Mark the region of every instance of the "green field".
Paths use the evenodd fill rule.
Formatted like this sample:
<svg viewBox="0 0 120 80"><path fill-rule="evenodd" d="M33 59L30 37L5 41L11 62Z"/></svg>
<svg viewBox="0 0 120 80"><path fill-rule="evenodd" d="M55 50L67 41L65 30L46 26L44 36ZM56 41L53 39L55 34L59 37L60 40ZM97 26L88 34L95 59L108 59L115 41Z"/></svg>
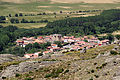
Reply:
<svg viewBox="0 0 120 80"><path fill-rule="evenodd" d="M67 14L63 12L73 12L73 11L75 12L81 10L98 10L113 9L120 8L120 3L100 3L102 4L98 3L52 3L49 1L45 1L47 2L40 2L24 3L19 4L15 3L11 3L1 2L0 5L0 16L8 16L10 14L12 14L13 17L11 18L14 18L14 15L19 13L28 14L34 14L38 16L28 16L18 17L19 21L20 20L23 18L29 20L33 20L37 21L42 20L47 20L51 22L56 20L65 19L66 16L73 17L79 17L82 15L80 14L75 13L71 14ZM34 28L43 27L47 24L45 23L39 23L35 24L31 23L33 24L28 23L24 24L18 23L20 24L12 24L15 25L21 28ZM88 12L90 13L86 13L85 12L86 16L99 14L101 12ZM11 25L9 22L10 18L8 17L8 21L7 22L9 23L5 24L0 24L4 26ZM36 14L42 13L44 12L48 14L46 15L39 15L39 16ZM62 15L61 13L60 15L60 11L63 11ZM53 12L57 13L57 15L52 14L55 13ZM56 19L55 17L56 16Z"/></svg>

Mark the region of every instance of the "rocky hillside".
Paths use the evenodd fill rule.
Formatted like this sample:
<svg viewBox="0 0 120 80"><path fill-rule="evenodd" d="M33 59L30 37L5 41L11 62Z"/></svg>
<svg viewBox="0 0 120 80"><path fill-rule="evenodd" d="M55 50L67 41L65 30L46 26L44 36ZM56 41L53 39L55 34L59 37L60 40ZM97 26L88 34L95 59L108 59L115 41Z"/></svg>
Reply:
<svg viewBox="0 0 120 80"><path fill-rule="evenodd" d="M42 56L36 59L30 59L20 60L20 59L9 62L9 65L4 66L2 65L8 64L8 61L5 61L5 64L1 63L0 67L1 71L0 76L1 79L10 80L119 80L120 76L120 70L119 72L120 66L120 56L118 52L119 52L119 46L116 47L116 45L108 45L110 46L106 46L94 48L89 50L85 53L75 52L70 52L62 54L61 53L57 54ZM11 58L11 56L7 56L10 57L7 59ZM117 50L118 51L113 51L113 50ZM4 58L3 56L2 58ZM114 52L111 52L112 51Z"/></svg>

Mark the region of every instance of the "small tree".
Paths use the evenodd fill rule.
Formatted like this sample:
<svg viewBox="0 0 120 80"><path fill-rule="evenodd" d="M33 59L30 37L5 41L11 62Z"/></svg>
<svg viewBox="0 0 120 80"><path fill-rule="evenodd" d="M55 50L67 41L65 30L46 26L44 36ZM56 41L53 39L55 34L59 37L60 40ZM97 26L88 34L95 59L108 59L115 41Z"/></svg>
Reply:
<svg viewBox="0 0 120 80"><path fill-rule="evenodd" d="M18 17L18 14L15 14L15 17Z"/></svg>
<svg viewBox="0 0 120 80"><path fill-rule="evenodd" d="M63 46L61 42L60 41L56 41L53 43L58 45L58 47L62 47Z"/></svg>
<svg viewBox="0 0 120 80"><path fill-rule="evenodd" d="M120 40L120 35L116 35L115 37L119 40Z"/></svg>
<svg viewBox="0 0 120 80"><path fill-rule="evenodd" d="M23 14L21 13L19 13L19 16L23 16Z"/></svg>

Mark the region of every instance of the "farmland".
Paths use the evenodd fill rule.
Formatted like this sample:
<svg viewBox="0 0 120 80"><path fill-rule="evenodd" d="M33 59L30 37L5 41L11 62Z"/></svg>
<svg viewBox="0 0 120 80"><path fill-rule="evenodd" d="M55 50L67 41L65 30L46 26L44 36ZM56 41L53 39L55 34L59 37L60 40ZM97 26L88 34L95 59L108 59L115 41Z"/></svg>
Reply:
<svg viewBox="0 0 120 80"><path fill-rule="evenodd" d="M120 7L119 5L120 3L69 3L71 2L67 3L64 3L52 1L48 1L36 2L25 3L25 1L23 4L23 2L19 4L17 3L8 3L9 1L5 0L8 2L1 2L0 5L0 10L3 10L0 12L0 16L8 16L10 14L13 16L11 17L7 17L6 24L0 24L4 26L10 25L14 25L17 26L21 28L37 28L46 26L47 23L31 23L21 24L23 23L15 24L11 24L10 21L11 18L17 18L13 15L21 13L24 15L31 15L31 14L35 16L27 16L17 17L18 20L20 20L24 18L24 19L37 21L44 20L48 20L50 22L57 20L59 20L71 17L91 16L95 15L100 14L102 10L110 9L115 9ZM79 11L89 11L91 10L101 10L101 11L94 12L90 12L76 13ZM41 14L39 13L46 13L46 15L38 15L36 14ZM59 12L62 11L62 13ZM54 14L55 13L57 14ZM71 14L68 14L69 13ZM83 14L85 15L82 15Z"/></svg>

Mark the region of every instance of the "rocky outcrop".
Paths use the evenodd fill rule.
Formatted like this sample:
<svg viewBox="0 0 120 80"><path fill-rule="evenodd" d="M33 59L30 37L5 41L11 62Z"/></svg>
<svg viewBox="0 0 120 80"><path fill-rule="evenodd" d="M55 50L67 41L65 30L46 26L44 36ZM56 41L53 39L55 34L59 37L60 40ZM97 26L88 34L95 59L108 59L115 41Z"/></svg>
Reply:
<svg viewBox="0 0 120 80"><path fill-rule="evenodd" d="M10 54L0 54L0 64L1 64L5 62L10 62L15 60L16 61L22 61L27 59L21 57Z"/></svg>
<svg viewBox="0 0 120 80"><path fill-rule="evenodd" d="M22 73L36 70L43 67L49 65L54 64L58 61L40 61L42 62L36 61L28 61L26 62L22 62L18 65L13 65L9 66L4 70L1 72L1 77L0 75L1 79L3 77L10 77L15 76L16 73Z"/></svg>

